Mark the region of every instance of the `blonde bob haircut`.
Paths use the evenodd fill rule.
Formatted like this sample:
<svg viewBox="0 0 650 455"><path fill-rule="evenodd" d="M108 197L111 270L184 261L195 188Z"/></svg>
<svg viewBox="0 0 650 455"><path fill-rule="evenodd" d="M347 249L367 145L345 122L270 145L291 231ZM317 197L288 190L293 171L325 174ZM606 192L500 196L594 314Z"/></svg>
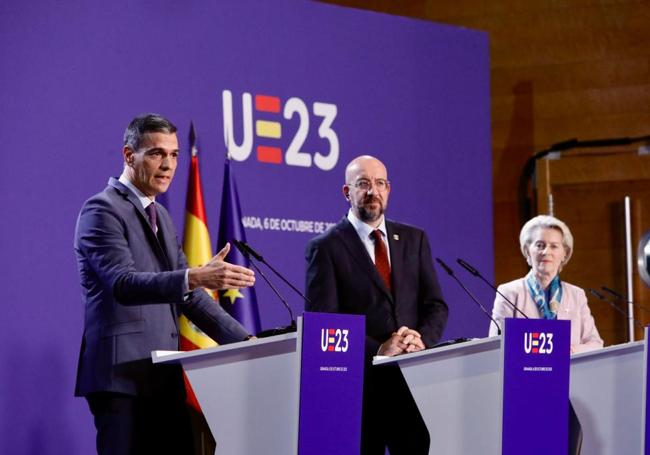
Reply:
<svg viewBox="0 0 650 455"><path fill-rule="evenodd" d="M562 242L565 250L566 255L561 265L564 266L572 256L574 240L570 230L566 224L560 220L552 216L546 215L540 215L531 219L522 227L519 238L521 251L526 260L528 265L532 265L528 252L529 247L537 230L545 228L558 230L563 234L563 238Z"/></svg>

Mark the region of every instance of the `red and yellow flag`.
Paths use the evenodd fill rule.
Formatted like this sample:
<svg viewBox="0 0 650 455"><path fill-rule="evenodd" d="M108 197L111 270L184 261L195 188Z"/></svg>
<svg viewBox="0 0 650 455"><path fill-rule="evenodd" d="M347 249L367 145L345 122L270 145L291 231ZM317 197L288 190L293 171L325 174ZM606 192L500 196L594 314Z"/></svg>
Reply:
<svg viewBox="0 0 650 455"><path fill-rule="evenodd" d="M212 250L208 228L199 169L198 152L193 124L190 125L190 141L191 159L186 204L185 225L183 243L183 249L190 267L200 266L207 263L212 257ZM180 333L180 347L185 351L215 346L218 344L204 333L183 315L179 317ZM197 400L186 378L186 387L188 394L188 403L200 411Z"/></svg>

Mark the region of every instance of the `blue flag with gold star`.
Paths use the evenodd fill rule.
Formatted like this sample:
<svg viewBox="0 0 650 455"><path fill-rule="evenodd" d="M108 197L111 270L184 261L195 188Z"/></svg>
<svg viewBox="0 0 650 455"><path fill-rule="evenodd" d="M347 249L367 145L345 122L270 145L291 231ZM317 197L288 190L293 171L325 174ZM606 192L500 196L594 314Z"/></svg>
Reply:
<svg viewBox="0 0 650 455"><path fill-rule="evenodd" d="M233 246L233 239L246 242L245 232L241 219L241 211L235 179L230 167L230 159L227 158L225 163L217 247L217 251L221 250L228 241L232 245L226 260L230 263L246 267L250 267L249 261ZM237 320L252 334L257 334L261 329L259 313L254 288L243 288L245 289L219 291L219 300L223 308Z"/></svg>

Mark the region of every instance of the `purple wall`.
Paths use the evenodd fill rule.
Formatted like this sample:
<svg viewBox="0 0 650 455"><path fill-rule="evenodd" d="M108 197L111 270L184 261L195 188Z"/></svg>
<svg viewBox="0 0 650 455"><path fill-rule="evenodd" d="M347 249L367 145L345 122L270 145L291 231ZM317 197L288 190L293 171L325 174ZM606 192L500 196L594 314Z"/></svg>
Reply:
<svg viewBox="0 0 650 455"><path fill-rule="evenodd" d="M210 229L215 241L225 151L221 92L233 91L235 142L242 139L241 101L243 92L279 96L283 110L292 96L304 101L310 122L302 151L325 153L330 143L318 136L319 117L313 114L313 102L335 104L338 112L332 126L340 145L340 155L333 170L258 162L255 153L234 165L244 216L336 222L347 210L340 192L345 164L357 154L370 153L385 161L393 185L388 216L426 228L435 254L451 261L460 255L492 277L493 267L488 42L485 33L308 2L293 1L187 2L118 1L101 3L4 0L0 5L0 104L3 177L0 181L0 199L4 213L0 242L5 265L0 270L4 327L0 340L0 453L55 454L90 454L94 448L92 420L83 400L72 398L76 362L82 328L82 306L71 242L77 213L85 198L103 189L109 176L121 173L121 136L128 121L139 112L154 111L168 116L179 126L181 142L186 145L190 119L194 120L201 142L202 172ZM248 241L302 288L304 279L303 247L313 233L248 230ZM487 323L452 281L441 275L441 282L452 312L445 338L486 335ZM253 111L253 119L277 120L283 129L281 139L253 137L253 145L271 145L286 150L299 127L298 118ZM166 203L182 232L188 159L185 154ZM262 283L257 292L263 328L286 324L286 314ZM491 293L472 281L476 294L489 305ZM280 285L296 312L302 311L302 302Z"/></svg>

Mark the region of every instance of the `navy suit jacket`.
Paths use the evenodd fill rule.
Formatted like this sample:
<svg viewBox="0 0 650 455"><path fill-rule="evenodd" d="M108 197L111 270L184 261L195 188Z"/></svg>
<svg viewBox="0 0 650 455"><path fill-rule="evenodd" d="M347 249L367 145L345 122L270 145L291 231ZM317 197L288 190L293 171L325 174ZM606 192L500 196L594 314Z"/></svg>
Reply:
<svg viewBox="0 0 650 455"><path fill-rule="evenodd" d="M196 290L184 296L186 260L179 244L171 218L165 208L157 203L158 235L153 230L138 197L116 179L111 178L105 190L87 200L81 210L77 223L74 246L81 283L85 314L84 319L84 331L78 365L75 394L83 396L95 392L116 392L134 395L148 395L156 386L156 377L151 360L151 350L179 350L179 331L177 319L180 311L211 337L221 343L242 341L249 333L203 290Z"/></svg>
<svg viewBox="0 0 650 455"><path fill-rule="evenodd" d="M351 223L345 217L325 233L311 240L306 247L307 268L306 293L311 302L305 309L311 311L362 314L366 316L366 355L368 360L377 353L379 346L389 338L400 326L404 325L421 332L425 346L430 347L440 340L447 320L448 308L443 299L435 270L432 263L430 248L426 233L415 227L386 220L386 227L390 250L392 293L384 284L371 258Z"/></svg>

